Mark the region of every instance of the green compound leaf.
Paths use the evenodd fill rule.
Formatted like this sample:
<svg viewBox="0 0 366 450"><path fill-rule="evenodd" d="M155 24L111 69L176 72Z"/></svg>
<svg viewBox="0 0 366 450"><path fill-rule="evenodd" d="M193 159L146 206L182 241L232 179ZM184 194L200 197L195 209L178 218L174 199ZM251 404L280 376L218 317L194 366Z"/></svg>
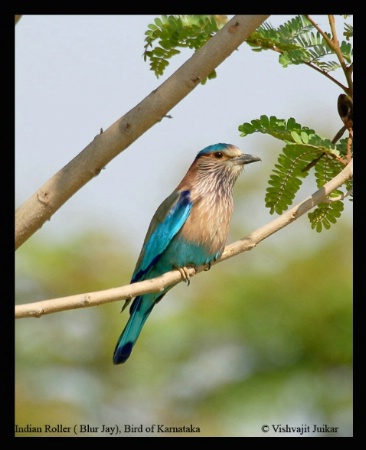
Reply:
<svg viewBox="0 0 366 450"><path fill-rule="evenodd" d="M302 183L302 179L306 177L310 172L303 170L311 161L319 155L320 151L317 147L306 145L299 143L289 143L283 148L283 153L279 155L278 161L270 177L269 186L266 191L265 202L271 213L282 214L292 203Z"/></svg>
<svg viewBox="0 0 366 450"><path fill-rule="evenodd" d="M309 219L311 224L311 228L316 230L318 232L322 232L323 228L328 229L331 227L331 224L335 224L340 216L344 208L343 201L335 201L328 203L321 203L317 205L316 209L308 214ZM338 196L342 194L341 190L337 190L332 193L332 196Z"/></svg>
<svg viewBox="0 0 366 450"><path fill-rule="evenodd" d="M148 24L148 29L145 33L144 60L149 60L151 70L153 71L158 78L162 75L169 64L169 60L174 56L180 53L180 48L189 48L195 51L201 47L225 24L227 20L226 16L216 15L175 15L167 16L165 15L160 18L156 18L153 24ZM204 85L207 79L212 79L216 77L216 73L214 70L206 79L200 81Z"/></svg>
<svg viewBox="0 0 366 450"><path fill-rule="evenodd" d="M344 166L339 158L347 154L347 139L340 140L336 145L329 140L320 136L313 130L298 123L292 118L286 120L262 115L259 119L255 119L238 127L242 137L257 132L268 134L284 142L284 147L270 176L265 197L265 202L271 213L281 214L291 206L304 178L308 176L310 172L309 168L314 167L314 171L317 188L320 188L343 170ZM329 203L325 203L315 209L309 216L311 226L318 231L328 228L336 222L344 208L343 199ZM352 181L348 181L345 185L348 191L352 189ZM337 197L343 194L338 189L331 197Z"/></svg>
<svg viewBox="0 0 366 450"><path fill-rule="evenodd" d="M260 132L264 134L268 134L276 138L286 142L294 142L298 141L302 142L301 133L308 135L315 135L315 131L307 127L303 127L294 120L294 117L287 120L278 118L274 116L269 117L263 114L259 119L252 120L251 123L245 123L239 126L238 129L241 133L242 137L253 133Z"/></svg>
<svg viewBox="0 0 366 450"><path fill-rule="evenodd" d="M344 30L343 34L347 40L350 40L353 36L353 26L347 23L345 23Z"/></svg>
<svg viewBox="0 0 366 450"><path fill-rule="evenodd" d="M248 45L252 47L252 50L258 52L266 50L272 50L280 53L279 60L280 64L284 67L288 67L289 65L310 64L317 67L327 73L335 70L341 67L339 61L329 61L329 56L334 55L334 51L329 45L325 38L315 29L311 23L305 16L301 15L290 20L277 28L274 27L268 22L263 23L246 41ZM350 42L342 41L340 45L340 49L343 56L347 63L351 63L353 56L353 49ZM345 24L345 30L344 34L348 41L353 35L353 28L349 25Z"/></svg>

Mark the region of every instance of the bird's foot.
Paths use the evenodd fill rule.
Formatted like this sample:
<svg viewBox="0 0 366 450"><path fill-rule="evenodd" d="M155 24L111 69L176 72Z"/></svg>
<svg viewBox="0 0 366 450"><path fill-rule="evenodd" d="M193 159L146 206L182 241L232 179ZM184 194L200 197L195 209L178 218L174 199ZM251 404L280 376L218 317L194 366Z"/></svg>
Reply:
<svg viewBox="0 0 366 450"><path fill-rule="evenodd" d="M211 262L208 262L204 270L205 271L207 271L211 269Z"/></svg>
<svg viewBox="0 0 366 450"><path fill-rule="evenodd" d="M176 268L180 273L181 275L183 280L187 283L188 287L190 284L190 276L187 267L178 267Z"/></svg>

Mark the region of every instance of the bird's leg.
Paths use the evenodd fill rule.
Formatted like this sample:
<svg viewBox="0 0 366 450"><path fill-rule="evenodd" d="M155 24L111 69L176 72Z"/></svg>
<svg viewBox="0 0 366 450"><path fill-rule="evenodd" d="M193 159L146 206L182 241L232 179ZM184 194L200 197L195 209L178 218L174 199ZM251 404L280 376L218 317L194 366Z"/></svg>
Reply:
<svg viewBox="0 0 366 450"><path fill-rule="evenodd" d="M210 260L207 264L206 268L203 270L207 271L211 269L211 263Z"/></svg>

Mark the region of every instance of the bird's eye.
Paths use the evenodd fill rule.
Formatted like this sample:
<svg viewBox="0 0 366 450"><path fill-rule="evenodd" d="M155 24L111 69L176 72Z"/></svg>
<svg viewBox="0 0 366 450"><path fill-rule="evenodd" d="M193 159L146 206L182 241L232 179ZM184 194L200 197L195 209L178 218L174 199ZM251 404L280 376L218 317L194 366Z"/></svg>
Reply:
<svg viewBox="0 0 366 450"><path fill-rule="evenodd" d="M223 157L223 153L221 152L217 152L216 151L215 156L217 159L221 159Z"/></svg>

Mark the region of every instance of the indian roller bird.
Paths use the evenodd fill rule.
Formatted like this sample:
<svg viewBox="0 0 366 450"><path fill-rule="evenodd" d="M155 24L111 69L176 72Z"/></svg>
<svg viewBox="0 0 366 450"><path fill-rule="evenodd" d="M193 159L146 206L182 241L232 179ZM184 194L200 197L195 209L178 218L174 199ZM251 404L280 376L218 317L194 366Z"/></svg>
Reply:
<svg viewBox="0 0 366 450"><path fill-rule="evenodd" d="M185 176L174 191L159 206L151 221L130 283L154 278L174 269L180 270L184 279L188 280L184 268L205 265L209 266L222 255L228 235L233 208L232 189L245 164L261 161L258 157L242 153L235 145L219 143L205 148L198 153ZM130 317L115 347L113 359L114 364L124 363L128 359L146 321L154 307L173 286L171 285L160 292L140 295L135 298L130 308ZM130 303L127 299L123 309Z"/></svg>

